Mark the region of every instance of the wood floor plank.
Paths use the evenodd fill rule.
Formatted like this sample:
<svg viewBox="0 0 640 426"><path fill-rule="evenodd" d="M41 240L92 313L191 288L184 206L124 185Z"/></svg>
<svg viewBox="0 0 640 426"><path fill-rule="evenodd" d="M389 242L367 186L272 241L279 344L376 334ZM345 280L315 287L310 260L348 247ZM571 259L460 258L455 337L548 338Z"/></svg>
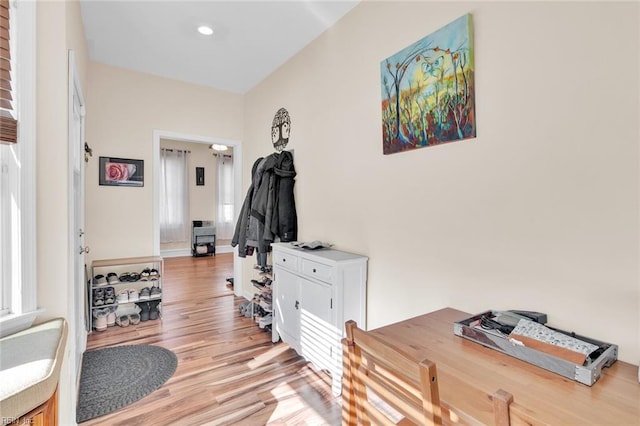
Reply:
<svg viewBox="0 0 640 426"><path fill-rule="evenodd" d="M252 319L241 316L238 305L245 299L235 297L225 279L233 274L233 254L217 254L216 256L199 258L187 257L165 259L163 282L162 318L123 328L111 327L103 332L93 332L88 336L88 350L122 345L141 344L157 345L172 350L178 358L177 371L161 388L139 401L114 413L82 423L82 426L212 425L339 425L341 420L340 398L332 397L330 377L314 368L284 343L272 344L270 335L259 328Z"/></svg>

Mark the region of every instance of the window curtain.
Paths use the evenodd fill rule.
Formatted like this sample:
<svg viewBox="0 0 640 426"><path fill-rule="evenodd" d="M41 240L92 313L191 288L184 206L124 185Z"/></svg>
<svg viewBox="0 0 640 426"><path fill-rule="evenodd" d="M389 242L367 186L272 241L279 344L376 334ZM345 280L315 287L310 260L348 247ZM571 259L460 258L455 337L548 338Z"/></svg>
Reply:
<svg viewBox="0 0 640 426"><path fill-rule="evenodd" d="M233 158L229 155L217 154L217 169L218 173L217 180L218 187L217 196L217 212L216 235L217 239L232 239L234 230L233 221L234 217L233 166Z"/></svg>
<svg viewBox="0 0 640 426"><path fill-rule="evenodd" d="M187 151L162 148L160 162L160 243L166 243L187 241L189 237L189 204Z"/></svg>

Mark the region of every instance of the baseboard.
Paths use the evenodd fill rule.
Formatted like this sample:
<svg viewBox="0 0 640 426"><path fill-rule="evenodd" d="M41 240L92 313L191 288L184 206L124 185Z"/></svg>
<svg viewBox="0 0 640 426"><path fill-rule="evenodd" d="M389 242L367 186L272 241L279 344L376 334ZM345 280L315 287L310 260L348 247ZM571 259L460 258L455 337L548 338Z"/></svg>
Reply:
<svg viewBox="0 0 640 426"><path fill-rule="evenodd" d="M186 248L186 249L161 250L160 255L165 258L172 257L176 257L191 256L192 254L190 249Z"/></svg>
<svg viewBox="0 0 640 426"><path fill-rule="evenodd" d="M160 255L165 258L174 257L178 257L189 256L193 255L190 249L186 248L187 249L179 249L161 250ZM216 253L234 253L234 248L228 245L223 246L216 246Z"/></svg>

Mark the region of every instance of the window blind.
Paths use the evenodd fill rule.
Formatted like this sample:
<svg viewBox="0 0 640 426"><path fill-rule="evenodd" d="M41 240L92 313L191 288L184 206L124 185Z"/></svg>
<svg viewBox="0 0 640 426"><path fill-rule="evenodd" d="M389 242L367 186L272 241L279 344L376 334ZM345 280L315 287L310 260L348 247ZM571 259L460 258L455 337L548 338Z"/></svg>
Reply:
<svg viewBox="0 0 640 426"><path fill-rule="evenodd" d="M10 29L10 19L9 0L0 0L0 142L5 143L17 143L17 122L13 105L11 74Z"/></svg>

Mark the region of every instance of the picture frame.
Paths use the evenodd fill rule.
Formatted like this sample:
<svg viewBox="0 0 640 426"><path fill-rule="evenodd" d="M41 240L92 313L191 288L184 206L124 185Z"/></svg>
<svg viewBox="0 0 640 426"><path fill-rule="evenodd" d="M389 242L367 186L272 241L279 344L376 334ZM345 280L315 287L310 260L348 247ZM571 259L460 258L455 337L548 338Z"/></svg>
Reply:
<svg viewBox="0 0 640 426"><path fill-rule="evenodd" d="M110 157L101 157L99 159L99 185L114 186L144 187L144 160L129 159Z"/></svg>
<svg viewBox="0 0 640 426"><path fill-rule="evenodd" d="M383 154L385 155L475 138L476 134L475 93L475 57L472 14L466 14L380 62Z"/></svg>
<svg viewBox="0 0 640 426"><path fill-rule="evenodd" d="M205 173L204 175L205 170L204 167L197 167L195 168L196 172L196 185L199 186L204 186L205 184Z"/></svg>

